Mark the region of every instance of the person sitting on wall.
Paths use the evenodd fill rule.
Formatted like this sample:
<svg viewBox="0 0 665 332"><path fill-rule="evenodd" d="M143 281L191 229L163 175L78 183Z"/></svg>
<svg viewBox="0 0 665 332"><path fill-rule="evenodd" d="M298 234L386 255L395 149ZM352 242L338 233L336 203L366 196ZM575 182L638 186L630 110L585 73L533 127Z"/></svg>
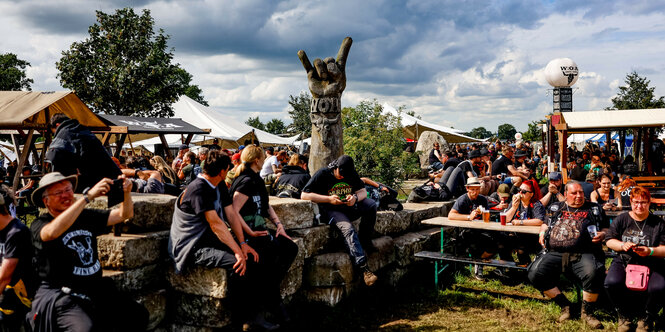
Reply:
<svg viewBox="0 0 665 332"><path fill-rule="evenodd" d="M300 199L302 190L309 181L311 177L308 171L308 157L300 154L294 153L291 157L287 166L284 166L281 174L275 184L275 190L278 197L288 197Z"/></svg>
<svg viewBox="0 0 665 332"><path fill-rule="evenodd" d="M70 331L89 331L101 329L133 331L144 331L148 323L148 313L146 309L126 295L118 292L112 280L102 278L102 267L98 257L97 236L105 234L108 227L133 217L133 204L130 192L132 186L130 181L122 176L124 201L118 207L111 210L94 210L85 208L86 204L109 192L113 181L107 178L102 179L92 187L83 189L83 195L78 198L73 197L77 181L76 175L65 176L58 172L52 172L44 176L39 182L39 186L32 194L33 202L47 211L32 222L31 228L35 257L34 261L40 283L33 302L29 323L33 331L65 330Z"/></svg>

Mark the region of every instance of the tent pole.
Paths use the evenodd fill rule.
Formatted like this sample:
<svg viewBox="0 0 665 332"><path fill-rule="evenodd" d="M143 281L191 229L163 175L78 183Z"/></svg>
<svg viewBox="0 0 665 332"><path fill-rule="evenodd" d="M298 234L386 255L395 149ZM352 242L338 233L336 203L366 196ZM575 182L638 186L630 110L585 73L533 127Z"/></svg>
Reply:
<svg viewBox="0 0 665 332"><path fill-rule="evenodd" d="M132 155L136 155L136 152L135 152L132 144L131 135L127 135L128 141L130 146L131 152L132 150Z"/></svg>
<svg viewBox="0 0 665 332"><path fill-rule="evenodd" d="M16 150L17 156L21 155L18 159L18 163L16 172L14 177L12 189L15 192L18 187L20 177L22 174L22 169L26 162L29 155L30 150L30 145L33 144L33 130L29 129L27 138L25 142L23 150L18 153L18 149Z"/></svg>
<svg viewBox="0 0 665 332"><path fill-rule="evenodd" d="M122 151L125 140L127 136L127 134L116 134L120 136L116 140L116 150L114 154L114 155L117 159L120 155Z"/></svg>
<svg viewBox="0 0 665 332"><path fill-rule="evenodd" d="M164 134L159 134L159 137L162 143L163 148L165 155L167 159L168 160L172 159L171 152L169 146L167 142Z"/></svg>

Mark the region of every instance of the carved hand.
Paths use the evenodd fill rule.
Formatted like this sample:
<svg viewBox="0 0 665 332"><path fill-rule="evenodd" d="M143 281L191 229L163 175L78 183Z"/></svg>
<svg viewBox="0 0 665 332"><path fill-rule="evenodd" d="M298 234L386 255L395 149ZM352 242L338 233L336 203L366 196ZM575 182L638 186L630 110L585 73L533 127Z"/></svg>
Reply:
<svg viewBox="0 0 665 332"><path fill-rule="evenodd" d="M345 65L352 42L351 37L346 37L341 44L336 60L331 57L322 60L318 58L314 60L314 67L310 62L304 50L298 50L298 56L307 73L309 88L314 98L331 97L340 97L345 88L346 84Z"/></svg>

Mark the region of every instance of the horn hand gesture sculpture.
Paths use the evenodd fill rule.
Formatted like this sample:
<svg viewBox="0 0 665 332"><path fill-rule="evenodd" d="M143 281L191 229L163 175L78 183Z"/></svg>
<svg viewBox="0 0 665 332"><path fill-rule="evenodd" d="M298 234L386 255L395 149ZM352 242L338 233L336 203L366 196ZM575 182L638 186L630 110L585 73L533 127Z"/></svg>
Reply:
<svg viewBox="0 0 665 332"><path fill-rule="evenodd" d="M343 41L337 55L337 60L330 57L324 59L316 58L312 66L304 50L298 51L298 56L307 73L308 85L313 97L310 116L312 124L312 145L310 155L310 172L315 172L322 167L343 154L341 111L341 96L346 86L346 80L345 65L352 42L351 37L346 37Z"/></svg>

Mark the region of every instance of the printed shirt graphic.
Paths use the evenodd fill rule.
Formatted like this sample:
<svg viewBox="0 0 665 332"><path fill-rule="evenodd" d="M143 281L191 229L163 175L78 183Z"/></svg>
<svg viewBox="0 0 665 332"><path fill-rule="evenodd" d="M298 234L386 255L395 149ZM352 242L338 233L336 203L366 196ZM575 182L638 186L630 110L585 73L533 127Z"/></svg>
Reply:
<svg viewBox="0 0 665 332"><path fill-rule="evenodd" d="M562 211L556 224L552 228L550 235L550 246L555 249L565 249L573 247L578 241L581 235L583 222L589 215L589 211L580 211L576 212Z"/></svg>
<svg viewBox="0 0 665 332"><path fill-rule="evenodd" d="M90 231L84 229L80 229L71 232L67 232L62 238L63 244L68 248L76 252L77 256L74 256L72 274L78 276L88 276L93 275L102 269L96 254L96 248L92 247L94 236Z"/></svg>
<svg viewBox="0 0 665 332"><path fill-rule="evenodd" d="M609 227L608 222L599 206L595 203L585 202L583 206L578 209L569 209L565 203L554 203L548 210L549 239L548 243L550 248L556 251L563 252L574 252L579 253L590 252L594 252L602 249L600 242L596 243L591 242L592 238L589 234L588 226L594 224L598 230Z"/></svg>
<svg viewBox="0 0 665 332"><path fill-rule="evenodd" d="M332 186L328 191L328 195L331 196L337 196L341 200L345 200L347 196L348 195L353 193L353 191L352 186L345 182L338 182L338 183Z"/></svg>

